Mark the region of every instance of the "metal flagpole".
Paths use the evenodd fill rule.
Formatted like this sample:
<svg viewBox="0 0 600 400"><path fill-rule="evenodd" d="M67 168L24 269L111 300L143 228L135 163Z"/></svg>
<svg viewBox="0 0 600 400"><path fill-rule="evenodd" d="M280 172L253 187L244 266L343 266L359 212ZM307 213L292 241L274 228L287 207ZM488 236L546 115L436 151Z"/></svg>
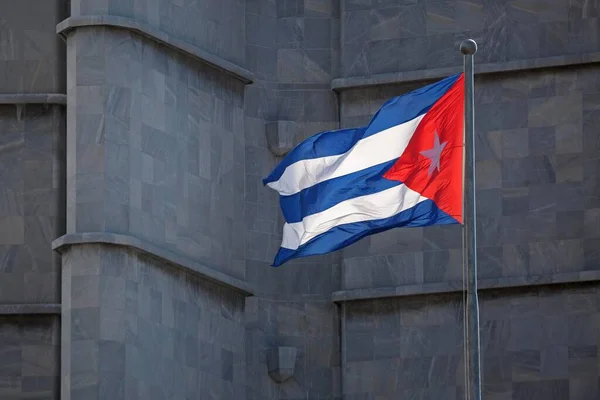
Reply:
<svg viewBox="0 0 600 400"><path fill-rule="evenodd" d="M465 142L464 205L464 229L466 249L467 293L467 316L468 320L467 335L467 345L468 385L467 391L469 400L481 400L480 344L479 325L479 310L477 288L476 230L475 177L475 144L474 121L474 64L473 57L477 50L477 43L470 38L461 43L460 48L461 52L464 56L465 112L464 130Z"/></svg>

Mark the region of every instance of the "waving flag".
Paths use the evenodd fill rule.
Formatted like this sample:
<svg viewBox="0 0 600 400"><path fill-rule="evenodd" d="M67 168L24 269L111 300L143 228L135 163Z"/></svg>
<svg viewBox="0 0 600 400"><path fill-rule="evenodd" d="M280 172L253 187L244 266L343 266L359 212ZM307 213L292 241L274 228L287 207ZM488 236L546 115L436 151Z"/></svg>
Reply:
<svg viewBox="0 0 600 400"><path fill-rule="evenodd" d="M418 227L434 225L463 223L463 138L464 108L463 74L458 74L386 102L365 127L322 132L298 144L262 182L279 193L281 207L285 220L282 243L273 265L278 266L293 258L328 253L345 247L366 236L397 227Z"/></svg>

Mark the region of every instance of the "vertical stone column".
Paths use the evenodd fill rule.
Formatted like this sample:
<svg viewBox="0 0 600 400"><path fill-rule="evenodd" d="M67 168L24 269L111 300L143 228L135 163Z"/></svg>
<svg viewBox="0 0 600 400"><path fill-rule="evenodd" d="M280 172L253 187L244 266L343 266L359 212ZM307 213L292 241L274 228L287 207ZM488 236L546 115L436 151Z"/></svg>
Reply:
<svg viewBox="0 0 600 400"><path fill-rule="evenodd" d="M206 392L217 398L243 398L245 389L243 308L245 296L251 294L245 282L243 230L235 228L244 222L243 196L244 174L243 85L252 81L252 75L238 65L231 49L209 48L195 36L197 25L186 24L187 15L182 7L165 2L145 3L145 9L121 2L80 1L72 3L72 16L57 27L67 42L67 234L54 243L63 258L62 398L67 399L103 399L194 398ZM200 3L220 18L223 4ZM165 6L170 7L172 19L157 19ZM230 1L230 10L240 6L234 1ZM185 10L192 14L202 10Z"/></svg>

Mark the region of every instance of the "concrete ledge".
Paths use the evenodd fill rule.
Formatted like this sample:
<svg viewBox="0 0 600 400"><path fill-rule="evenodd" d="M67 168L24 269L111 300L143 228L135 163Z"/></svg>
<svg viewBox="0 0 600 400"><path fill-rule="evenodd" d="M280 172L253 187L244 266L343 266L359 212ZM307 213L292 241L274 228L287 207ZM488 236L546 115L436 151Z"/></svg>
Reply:
<svg viewBox="0 0 600 400"><path fill-rule="evenodd" d="M85 233L67 234L57 239L52 242L52 248L60 253L64 252L68 248L72 246L91 244L103 244L127 247L149 256L154 257L175 265L186 270L200 275L204 278L220 285L225 286L240 292L248 297L253 294L246 282L221 272L209 268L199 263L165 249L159 247L146 241L127 235L99 232L97 233Z"/></svg>
<svg viewBox="0 0 600 400"><path fill-rule="evenodd" d="M373 75L369 77L352 77L338 78L331 81L331 89L338 91L357 88L402 83L425 80L439 79L464 71L462 66L401 72L394 73ZM475 57L475 74L479 75L497 73L522 71L578 65L592 64L600 62L600 52L574 55L559 56L526 60L520 60L497 63L477 64L477 57Z"/></svg>
<svg viewBox="0 0 600 400"><path fill-rule="evenodd" d="M251 84L254 80L254 75L249 71L231 62L197 47L149 25L129 18L114 16L88 15L86 16L70 17L58 24L56 29L57 33L66 38L69 32L76 28L81 27L100 26L124 29L135 32L149 39L160 43L175 50L183 53L197 60L210 65L230 75L246 84Z"/></svg>
<svg viewBox="0 0 600 400"><path fill-rule="evenodd" d="M5 105L37 104L53 104L66 105L66 94L48 93L16 93L14 94L0 94L0 104Z"/></svg>
<svg viewBox="0 0 600 400"><path fill-rule="evenodd" d="M463 289L462 281L450 281L450 282L402 286L343 290L332 293L332 302L342 302L374 299L394 297L401 297L431 294L460 293ZM585 271L581 272L562 273L546 275L540 275L521 277L516 277L493 279L480 279L478 283L480 291L495 289L542 286L555 284L576 283L600 281L600 271Z"/></svg>
<svg viewBox="0 0 600 400"><path fill-rule="evenodd" d="M59 315L61 312L61 304L0 304L0 316L5 315L26 315L55 314Z"/></svg>

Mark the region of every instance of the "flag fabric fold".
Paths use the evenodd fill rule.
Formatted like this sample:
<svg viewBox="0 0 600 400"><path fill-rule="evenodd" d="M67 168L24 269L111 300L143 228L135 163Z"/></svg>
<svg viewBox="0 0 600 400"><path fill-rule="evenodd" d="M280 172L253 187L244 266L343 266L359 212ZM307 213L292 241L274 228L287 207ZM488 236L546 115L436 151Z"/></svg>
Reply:
<svg viewBox="0 0 600 400"><path fill-rule="evenodd" d="M463 140L464 108L463 74L461 73L387 101L364 127L323 132L306 139L291 150L262 183L279 193L281 209L285 220L282 243L272 265L278 266L293 258L328 253L345 247L367 236L396 227L415 227L462 223L463 211Z"/></svg>

